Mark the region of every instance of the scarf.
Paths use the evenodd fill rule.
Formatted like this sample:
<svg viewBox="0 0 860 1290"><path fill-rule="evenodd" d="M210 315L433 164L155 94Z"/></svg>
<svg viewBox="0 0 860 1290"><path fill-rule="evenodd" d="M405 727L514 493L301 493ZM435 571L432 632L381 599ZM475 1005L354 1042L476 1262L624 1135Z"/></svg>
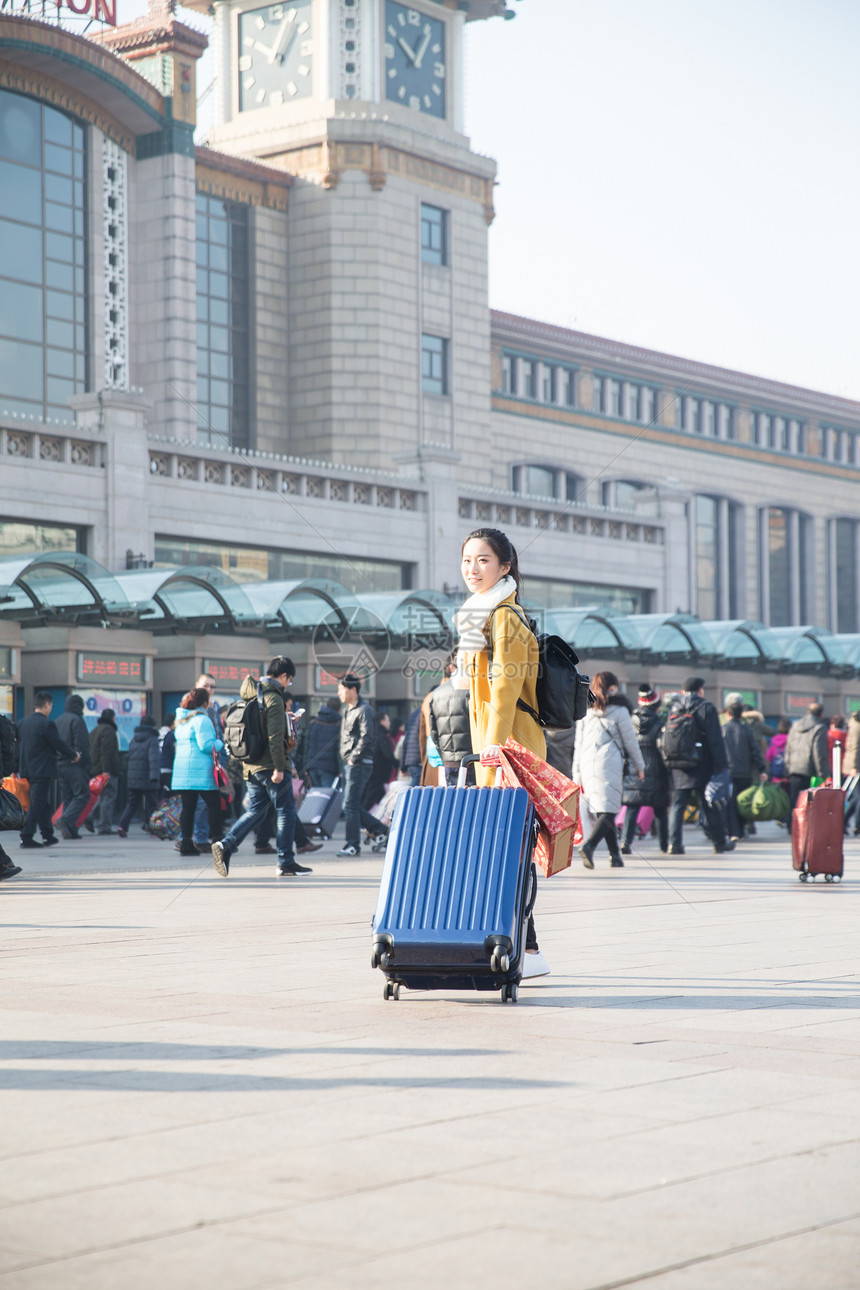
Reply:
<svg viewBox="0 0 860 1290"><path fill-rule="evenodd" d="M487 644L484 635L484 629L491 611L515 591L516 583L510 575L506 575L491 588L484 592L477 592L470 596L453 616L459 636L457 651L457 676L462 677L468 675L465 665L465 655L486 650Z"/></svg>

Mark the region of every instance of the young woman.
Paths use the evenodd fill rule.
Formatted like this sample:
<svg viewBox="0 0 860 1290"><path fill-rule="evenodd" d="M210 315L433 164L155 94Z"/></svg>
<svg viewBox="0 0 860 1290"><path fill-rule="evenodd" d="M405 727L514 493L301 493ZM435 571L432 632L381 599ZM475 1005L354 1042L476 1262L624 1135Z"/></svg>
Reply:
<svg viewBox="0 0 860 1290"><path fill-rule="evenodd" d="M592 683L593 705L578 727L573 762L573 779L580 784L590 813L597 819L589 837L580 849L584 867L594 869L593 853L602 839L606 841L611 856L611 867L623 867L614 820L622 804L622 788L625 758L633 767L639 781L644 780L644 762L625 697L619 693L618 677L608 671L597 674Z"/></svg>
<svg viewBox="0 0 860 1290"><path fill-rule="evenodd" d="M219 791L215 783L212 753L219 751L225 746L216 736L213 724L206 711L211 698L207 689L196 688L184 696L176 713L175 728L176 742L172 778L172 789L179 792L182 803L180 819L181 855L192 856L201 854L193 841L194 817L199 794L206 804L210 841L220 840L223 830Z"/></svg>
<svg viewBox="0 0 860 1290"><path fill-rule="evenodd" d="M517 610L520 579L516 550L503 532L490 528L481 528L468 535L461 549L461 572L471 594L455 617L458 630L457 675L468 678L472 750L490 758L510 736L545 760L547 747L541 726L530 714L517 706L518 700L537 710L536 689L538 654L537 639L525 623L523 610ZM540 952L533 922L530 918L523 978L548 975L550 966ZM478 785L493 785L496 773L492 767L476 766Z"/></svg>

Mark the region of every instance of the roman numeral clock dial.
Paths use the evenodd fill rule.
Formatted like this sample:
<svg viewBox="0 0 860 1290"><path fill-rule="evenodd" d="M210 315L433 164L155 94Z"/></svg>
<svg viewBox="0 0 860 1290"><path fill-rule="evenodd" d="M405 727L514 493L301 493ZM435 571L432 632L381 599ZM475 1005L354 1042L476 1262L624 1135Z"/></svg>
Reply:
<svg viewBox="0 0 860 1290"><path fill-rule="evenodd" d="M386 98L417 111L443 119L446 114L446 98L445 27L443 22L395 0L386 0L385 15L385 66Z"/></svg>
<svg viewBox="0 0 860 1290"><path fill-rule="evenodd" d="M279 105L311 94L313 57L312 0L293 0L240 13L238 19L238 86L239 108L243 111Z"/></svg>

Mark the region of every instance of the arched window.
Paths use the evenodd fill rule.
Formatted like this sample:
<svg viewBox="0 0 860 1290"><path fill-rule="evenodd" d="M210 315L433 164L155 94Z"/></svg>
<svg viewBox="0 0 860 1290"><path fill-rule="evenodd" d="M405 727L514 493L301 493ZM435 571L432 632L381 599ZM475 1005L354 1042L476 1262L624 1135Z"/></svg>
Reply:
<svg viewBox="0 0 860 1290"><path fill-rule="evenodd" d="M61 111L22 95L0 89L0 411L71 420L68 397L86 390L87 373L85 221L86 213L86 157L84 129Z"/></svg>
<svg viewBox="0 0 860 1290"><path fill-rule="evenodd" d="M642 481L622 479L604 481L602 485L602 502L604 506L615 508L633 508L635 504L636 494L651 487Z"/></svg>
<svg viewBox="0 0 860 1290"><path fill-rule="evenodd" d="M831 629L839 633L855 633L860 631L860 564L860 523L853 519L840 517L829 521L829 558L828 562Z"/></svg>
<svg viewBox="0 0 860 1290"><path fill-rule="evenodd" d="M695 613L703 620L731 619L739 616L742 591L739 581L741 563L739 559L739 507L724 497L698 494L694 499L695 599Z"/></svg>
<svg viewBox="0 0 860 1290"><path fill-rule="evenodd" d="M524 496L551 499L558 501L571 502L585 499L580 495L584 486L582 480L577 474L552 465L526 463L512 466L512 490Z"/></svg>
<svg viewBox="0 0 860 1290"><path fill-rule="evenodd" d="M796 510L782 507L766 507L761 510L760 549L761 616L769 626L784 626L799 625L809 621L811 599L808 586L810 565L809 548L811 529L809 517Z"/></svg>

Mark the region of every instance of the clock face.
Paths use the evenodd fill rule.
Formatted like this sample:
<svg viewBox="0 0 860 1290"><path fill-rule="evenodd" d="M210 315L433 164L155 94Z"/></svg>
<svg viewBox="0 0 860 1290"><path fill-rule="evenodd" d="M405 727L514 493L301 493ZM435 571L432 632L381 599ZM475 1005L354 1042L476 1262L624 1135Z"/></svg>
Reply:
<svg viewBox="0 0 860 1290"><path fill-rule="evenodd" d="M238 20L238 70L239 108L243 111L283 104L311 94L313 57L312 0L291 0L241 13Z"/></svg>
<svg viewBox="0 0 860 1290"><path fill-rule="evenodd" d="M432 116L444 119L446 74L445 53L445 27L443 21L428 16L395 0L386 0L385 51L386 98Z"/></svg>

